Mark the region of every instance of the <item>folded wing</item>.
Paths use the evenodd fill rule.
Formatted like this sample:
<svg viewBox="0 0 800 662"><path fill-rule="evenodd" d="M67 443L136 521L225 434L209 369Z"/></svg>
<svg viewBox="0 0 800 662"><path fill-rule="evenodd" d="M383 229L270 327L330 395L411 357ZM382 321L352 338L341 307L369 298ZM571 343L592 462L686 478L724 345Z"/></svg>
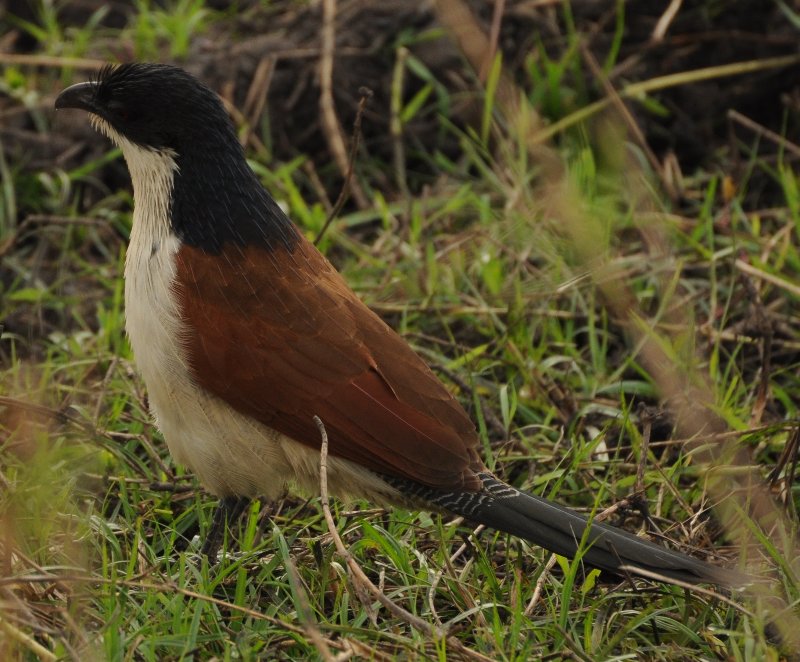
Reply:
<svg viewBox="0 0 800 662"><path fill-rule="evenodd" d="M358 299L331 264L302 237L292 251L226 245L221 256L229 265L224 274L218 268L220 258L185 245L177 253L176 291L188 336L185 340L190 370L197 383L238 410L306 445L318 449L321 439L312 417L317 414L327 426L331 453L382 473L406 478L437 488L479 490L482 486L475 473L482 469L474 426L460 405L409 346Z"/></svg>

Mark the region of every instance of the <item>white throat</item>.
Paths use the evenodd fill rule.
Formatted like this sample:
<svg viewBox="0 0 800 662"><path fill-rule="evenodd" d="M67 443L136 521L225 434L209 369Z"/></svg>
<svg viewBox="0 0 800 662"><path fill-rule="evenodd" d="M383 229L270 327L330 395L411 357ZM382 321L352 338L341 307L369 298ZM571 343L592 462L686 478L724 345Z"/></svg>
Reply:
<svg viewBox="0 0 800 662"><path fill-rule="evenodd" d="M177 171L176 154L170 150L157 150L141 146L125 138L99 117L92 116L93 125L121 148L132 179L134 194L133 224L125 262L125 306L126 328L138 368L147 384L152 408L158 419L159 406L171 402L174 396L174 387L170 380L186 375L184 352L180 342L180 315L173 287L175 272L175 255L181 244L172 231L170 219L171 196Z"/></svg>
<svg viewBox="0 0 800 662"><path fill-rule="evenodd" d="M111 139L122 151L132 179L134 194L134 209L131 245L138 241L149 243L153 241L164 241L172 233L169 218L171 197L175 175L178 170L175 151L168 149L158 150L141 146L129 140L120 134L107 122L96 115L91 115L93 126Z"/></svg>

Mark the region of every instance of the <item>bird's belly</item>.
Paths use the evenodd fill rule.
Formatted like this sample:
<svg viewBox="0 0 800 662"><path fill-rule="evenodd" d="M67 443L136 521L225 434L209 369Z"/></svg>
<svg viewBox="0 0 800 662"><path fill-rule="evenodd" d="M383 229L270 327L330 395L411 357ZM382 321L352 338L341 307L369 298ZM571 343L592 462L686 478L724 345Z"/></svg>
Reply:
<svg viewBox="0 0 800 662"><path fill-rule="evenodd" d="M135 225L126 259L125 276L126 328L137 365L147 387L151 410L174 459L192 469L206 489L220 496L235 495L277 497L289 481L311 493L318 493L319 477L319 452L294 440L235 410L225 402L196 384L192 377L181 339L182 324L177 296L172 287L175 271L175 256L180 245L179 240L171 234L160 242L138 241ZM332 457L327 464L330 492L342 496L363 496L383 502L397 502L397 492L373 473L348 461Z"/></svg>
<svg viewBox="0 0 800 662"><path fill-rule="evenodd" d="M240 414L193 382L181 342L181 321L176 297L172 287L175 270L174 259L180 243L176 237L170 236L159 242L141 246L133 235L126 261L126 326L137 366L146 384L151 410L173 457L193 470L207 489L219 495L254 495L268 492L273 497L281 491L288 467L280 434Z"/></svg>

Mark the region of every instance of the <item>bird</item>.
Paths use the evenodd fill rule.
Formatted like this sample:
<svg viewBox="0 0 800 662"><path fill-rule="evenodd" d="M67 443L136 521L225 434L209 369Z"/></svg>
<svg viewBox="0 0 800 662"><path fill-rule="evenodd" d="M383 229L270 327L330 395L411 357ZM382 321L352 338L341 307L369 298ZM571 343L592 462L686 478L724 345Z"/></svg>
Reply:
<svg viewBox="0 0 800 662"><path fill-rule="evenodd" d="M234 126L217 94L190 73L169 64L135 62L104 67L93 79L65 88L55 99L55 108L87 111L94 127L121 149L132 179L134 204L132 227L125 262L125 323L136 365L147 388L150 410L174 460L192 470L206 490L220 498L204 551L216 550L210 540L253 498L277 499L288 483L313 494L319 487L320 433L313 417L321 419L329 439L327 478L331 495L362 498L381 505L453 514L519 538L616 576L655 576L665 581L736 586L743 574L675 551L618 528L586 518L573 510L505 483L484 465L475 425L458 401L410 345L359 298L341 275L275 202L248 164Z"/></svg>

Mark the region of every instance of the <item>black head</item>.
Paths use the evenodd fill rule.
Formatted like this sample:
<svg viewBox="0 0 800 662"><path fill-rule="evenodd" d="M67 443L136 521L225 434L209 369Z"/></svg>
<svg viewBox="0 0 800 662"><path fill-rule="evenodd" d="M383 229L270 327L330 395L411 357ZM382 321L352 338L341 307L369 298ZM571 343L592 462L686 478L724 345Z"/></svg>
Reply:
<svg viewBox="0 0 800 662"><path fill-rule="evenodd" d="M59 95L55 103L56 108L78 108L97 115L121 136L141 146L159 149L169 148L180 154L200 141L207 147L213 141L238 142L228 117L217 95L195 78L180 68L163 64L132 63L116 66L106 66L100 72L96 80L71 86Z"/></svg>
<svg viewBox="0 0 800 662"><path fill-rule="evenodd" d="M177 67L161 64L131 63L102 69L96 80L71 86L58 95L55 108L79 108L101 118L100 128L119 143L131 169L136 203L166 192L171 196L162 206L170 211L165 221L184 242L217 253L228 243L272 248L279 245L291 251L299 238L298 232L263 187L247 164L243 149L237 138L233 125L217 95L189 74ZM171 186L154 189L151 179L140 173L154 171L163 156L154 152L166 152L176 168L169 171Z"/></svg>

